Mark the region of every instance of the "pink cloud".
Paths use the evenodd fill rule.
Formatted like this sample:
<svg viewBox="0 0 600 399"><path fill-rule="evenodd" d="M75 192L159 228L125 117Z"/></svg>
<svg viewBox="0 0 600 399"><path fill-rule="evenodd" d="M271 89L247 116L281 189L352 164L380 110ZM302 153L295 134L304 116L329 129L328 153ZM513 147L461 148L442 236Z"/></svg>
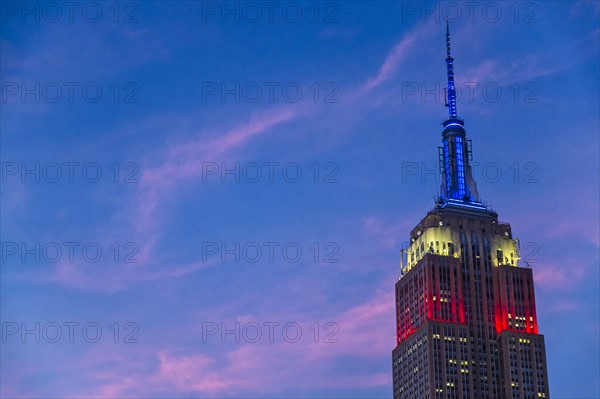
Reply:
<svg viewBox="0 0 600 399"><path fill-rule="evenodd" d="M145 264L141 262L137 264L120 264L102 263L94 264L82 262L76 262L62 261L51 267L45 272L23 273L19 275L33 281L50 282L85 291L100 292L115 292L125 290L132 284L183 277L197 271L214 265L217 261L195 262L179 265L174 265L166 263L152 264Z"/></svg>
<svg viewBox="0 0 600 399"><path fill-rule="evenodd" d="M477 83L481 86L491 83L509 86L516 83L526 84L530 80L553 75L562 72L566 71L574 65L585 61L587 55L580 52L580 57L577 59L565 59L560 62L551 62L555 58L549 58L548 54L541 52L539 53L532 53L525 57L518 59L485 59L475 66L462 73L457 76L457 83L459 87L466 83ZM567 46L581 46L576 42L572 42Z"/></svg>
<svg viewBox="0 0 600 399"><path fill-rule="evenodd" d="M496 60L485 59L474 67L468 70L461 76L457 77L457 83L460 85L465 82L473 83L488 82L493 82L502 77L503 77L506 72L506 65L498 66L498 61Z"/></svg>
<svg viewBox="0 0 600 399"><path fill-rule="evenodd" d="M295 343L283 341L280 336L272 343L265 339L256 343L246 342L222 344L219 340L191 348L180 346L189 333L197 338L200 326L185 326L183 330L175 331L175 326L171 326L172 336L162 337L156 344L143 339L137 344L117 349L111 341L90 346L83 357L79 352L68 352L72 360L61 363L56 372L77 379L78 383L73 387L70 377L53 385L53 389L59 389L62 397L160 397L178 394L218 397L236 397L249 394L253 397L270 394L301 392L306 388L305 381L311 381L311 389L341 389L386 386L391 383L391 376L382 370L356 369L345 371L343 365L349 355L375 361L389 356L394 343L394 303L392 291L379 292L373 297L328 318L339 326L339 331L333 338L338 339L338 343L323 343L323 334L316 344L308 328L315 320L314 315L284 315L279 320L300 320L307 338ZM26 379L12 380L12 392L18 397L27 391ZM241 323L260 319L250 315L242 315L237 318ZM48 391L35 391L28 395L37 397L48 396ZM26 376L35 374L38 370L29 370ZM328 320L320 320L321 327Z"/></svg>
<svg viewBox="0 0 600 399"><path fill-rule="evenodd" d="M214 360L203 354L187 355L175 355L165 350L161 350L158 355L160 361L159 370L155 382L166 382L174 387L177 392L194 392L211 394L220 393L231 389L232 381L230 381L222 374L216 372L213 367Z"/></svg>
<svg viewBox="0 0 600 399"><path fill-rule="evenodd" d="M352 353L369 356L383 356L390 353L391 349L395 343L395 301L393 289L393 284L388 290L378 292L375 297L365 303L352 307L335 318L340 330L339 337L340 345L335 347L335 354Z"/></svg>
<svg viewBox="0 0 600 399"><path fill-rule="evenodd" d="M419 34L424 31L421 24L419 27L406 35L394 46L392 50L387 56L384 62L379 69L377 74L369 79L363 87L363 89L370 90L378 86L382 83L389 79L392 74L407 57L409 51L418 38Z"/></svg>
<svg viewBox="0 0 600 399"><path fill-rule="evenodd" d="M564 264L542 263L533 267L534 279L537 287L555 290L567 290L575 288L588 273L588 266L579 259L565 260Z"/></svg>
<svg viewBox="0 0 600 399"><path fill-rule="evenodd" d="M299 322L303 327L306 337L296 343L286 342L278 336L272 344L266 338L256 343L242 341L238 344L226 345L216 341L202 350L191 351L169 346L157 350L149 346L138 351L145 358L135 360L124 357L118 359L117 365L110 368L110 373L94 373L94 379L102 382L103 387L94 393L107 393L106 397L133 396L157 396L164 393L178 393L217 396L237 396L248 394L255 396L283 392L300 392L306 388L304 381L311 381L312 389L361 388L384 386L391 384L391 376L381 371L356 370L334 378L330 378L332 370L340 371L340 364L349 356L376 359L389 356L394 343L394 305L393 294L381 291L370 299L329 318L339 326L339 332L331 338L337 339L338 343L324 343L322 334L317 344L308 328L313 322ZM92 363L104 365L105 352L98 350L93 357L97 359ZM309 315L292 317L288 314L280 320L315 320ZM253 316L245 315L237 318L244 322L256 320ZM157 364L146 370L139 370L141 364L148 365ZM217 344L218 355L207 352L215 349ZM201 327L195 326L195 336ZM326 320L321 320L319 325L324 326Z"/></svg>
<svg viewBox="0 0 600 399"><path fill-rule="evenodd" d="M541 236L546 239L567 239L571 237L579 237L585 239L591 244L597 247L600 247L600 237L598 225L590 225L589 220L589 215L593 214L593 211L589 213L582 213L571 215L562 215L552 220L552 223L543 230ZM585 204L581 204L583 209L584 205Z"/></svg>
<svg viewBox="0 0 600 399"><path fill-rule="evenodd" d="M165 201L177 194L176 186L186 179L197 177L202 171L203 162L232 157L235 150L240 150L257 138L274 132L276 127L305 115L313 114L321 109L312 104L305 106L299 105L259 112L248 120L218 134L214 134L212 139L203 138L207 132L198 132L197 139L168 146L158 155L158 161L145 168L138 187L138 191L131 202L122 208L121 217L127 219L124 228L128 236L133 233L143 253L144 264L153 258L153 250L162 233L160 228L164 214ZM59 265L53 279L57 282L85 290L96 290L100 289L110 291L123 289L133 282L164 277L180 277L200 269L206 265L191 265L173 266L173 270L166 271L147 268L136 268L134 273L127 271L122 271L115 273L88 273L72 265ZM369 90L385 82L406 58L414 47L418 37L429 34L431 30L428 25L419 25L400 40L390 52L376 74L359 90L350 90L347 94L347 102L343 107L345 120L350 106L354 110L356 104L353 100L364 100L364 89ZM396 241L394 227L381 227L384 245L393 246Z"/></svg>
<svg viewBox="0 0 600 399"><path fill-rule="evenodd" d="M286 108L266 113L261 113L254 116L249 121L234 128L211 140L198 139L193 141L174 145L164 151L165 157L158 166L147 168L140 181L140 189L131 205L134 213L132 224L137 232L157 234L158 226L160 221L157 217L157 210L169 196L177 191L172 188L183 179L188 179L199 175L202 171L203 163L224 156L229 152L239 148L254 138L269 133L274 127L292 120L302 113L299 109Z"/></svg>
<svg viewBox="0 0 600 399"><path fill-rule="evenodd" d="M172 351L161 351L159 355L161 364L158 374L151 379L172 385L179 391L223 395L236 395L250 391L254 393L291 392L305 388L301 381L310 380L312 388L362 388L388 385L392 382L389 373L375 372L357 374L353 373L334 379L322 377L329 374L328 370L339 367L340 357L355 356L366 357L375 359L389 355L395 341L394 332L394 305L393 292L386 293L382 291L366 302L350 308L328 319L340 328L329 338L338 342L325 343L323 330L316 344L313 340L314 336L307 328L314 322L298 322L303 326L305 337L295 344L277 339L272 344L264 340L257 343L242 342L240 346L219 356L220 360L198 352L184 356L175 356ZM288 316L281 319L312 320L308 315L293 318ZM254 321L253 316L240 316L237 320ZM321 320L318 324L323 327L328 320Z"/></svg>
<svg viewBox="0 0 600 399"><path fill-rule="evenodd" d="M213 160L221 156L228 151L235 149L246 143L253 138L268 133L271 128L291 120L298 116L299 112L289 107L265 114L256 115L249 121L226 132L220 137L210 140L198 140L176 145L166 151L168 157L163 164L155 168L150 169L142 176L141 183L148 188L154 188L166 184L170 184L179 179L192 177L201 172L202 163L208 160Z"/></svg>
<svg viewBox="0 0 600 399"><path fill-rule="evenodd" d="M118 375L114 373L107 372L96 375L96 379L102 381L101 385L93 395L89 395L89 397L107 398L115 398L122 397L124 392L126 392L136 386L136 379L125 375Z"/></svg>
<svg viewBox="0 0 600 399"><path fill-rule="evenodd" d="M149 170L142 176L138 193L127 207L122 210L122 216L130 221L124 225L125 236L131 237L132 232L139 249L135 256L138 262L124 265L106 264L86 264L82 262L62 262L49 269L48 273L32 275L33 280L50 281L82 290L112 292L126 289L130 284L142 281L181 277L210 265L204 261L181 265L159 265L160 269L155 269L154 248L161 235L159 228L161 221L156 212L163 205L166 198L175 191L165 189L176 184L182 179L192 177L201 172L202 162L225 154L244 145L254 138L268 133L273 128L298 116L302 111L288 108L264 114L257 114L246 123L238 126L211 140L197 140L183 144L175 145L165 151L166 157L161 165Z"/></svg>
<svg viewBox="0 0 600 399"><path fill-rule="evenodd" d="M369 235L374 237L377 241L380 244L385 248L398 248L400 251L401 243L404 241L403 238L408 237L408 233L412 227L408 222L386 224L383 220L373 217L367 217L363 222L363 231Z"/></svg>

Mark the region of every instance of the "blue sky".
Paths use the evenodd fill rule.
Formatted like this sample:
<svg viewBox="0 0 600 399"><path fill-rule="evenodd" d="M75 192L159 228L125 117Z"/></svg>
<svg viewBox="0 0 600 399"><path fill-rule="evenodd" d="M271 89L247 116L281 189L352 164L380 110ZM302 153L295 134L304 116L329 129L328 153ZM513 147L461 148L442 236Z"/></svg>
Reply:
<svg viewBox="0 0 600 399"><path fill-rule="evenodd" d="M73 9L65 2L8 2L1 3L1 157L2 310L1 395L16 397L391 397L391 351L395 345L394 284L399 275L399 251L412 229L432 206L440 182L435 171L443 117L447 116L442 89L445 83L445 17L450 20L460 114L472 142L479 193L521 240L523 260L533 266L540 331L546 338L551 395L555 398L599 397L599 294L599 8L596 2L483 2L470 10L468 3L358 2L167 2L82 3Z"/></svg>

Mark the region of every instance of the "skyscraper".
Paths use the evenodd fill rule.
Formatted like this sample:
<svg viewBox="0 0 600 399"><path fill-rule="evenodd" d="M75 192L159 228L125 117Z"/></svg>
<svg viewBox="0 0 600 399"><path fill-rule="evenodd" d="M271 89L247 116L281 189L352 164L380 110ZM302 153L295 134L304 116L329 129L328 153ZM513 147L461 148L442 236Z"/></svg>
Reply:
<svg viewBox="0 0 600 399"><path fill-rule="evenodd" d="M510 225L498 221L498 214L481 202L470 164L472 157L470 140L466 139L465 123L457 114L453 59L450 50L450 35L447 27L446 37L447 55L447 105L450 117L443 122L442 145L439 149L440 172L442 176L441 192L434 206L410 233L410 244L401 251L401 277L395 285L397 347L392 351L394 399L489 399L530 399L549 398L544 338L538 331L532 270L527 267L519 267L519 240L513 237Z"/></svg>

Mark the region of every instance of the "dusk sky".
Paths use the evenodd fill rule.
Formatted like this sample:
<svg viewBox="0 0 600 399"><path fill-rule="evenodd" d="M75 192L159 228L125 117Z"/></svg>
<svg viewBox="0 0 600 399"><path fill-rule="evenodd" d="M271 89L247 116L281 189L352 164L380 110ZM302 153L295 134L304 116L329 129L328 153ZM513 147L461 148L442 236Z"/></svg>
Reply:
<svg viewBox="0 0 600 399"><path fill-rule="evenodd" d="M411 230L432 207L440 185L437 166L443 119L449 117L444 102L446 17L450 27L458 93L457 110L473 143L474 174L481 197L521 241L521 266L533 267L540 334L545 335L551 398L600 398L600 288L599 257L600 7L598 2L461 2L448 3L331 1L315 2L26 2L1 2L1 317L2 327L0 387L1 397L156 398L176 397L245 398L390 398L392 394L392 351L395 346L394 285L400 275L399 256Z"/></svg>

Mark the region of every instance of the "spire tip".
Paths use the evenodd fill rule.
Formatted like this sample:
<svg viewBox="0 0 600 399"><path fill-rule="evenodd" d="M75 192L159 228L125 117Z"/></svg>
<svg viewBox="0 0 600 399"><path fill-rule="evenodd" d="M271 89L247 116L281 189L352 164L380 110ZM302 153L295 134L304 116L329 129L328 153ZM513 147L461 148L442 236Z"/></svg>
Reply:
<svg viewBox="0 0 600 399"><path fill-rule="evenodd" d="M447 20L447 25L446 39L447 51L447 56L446 60L447 68L448 85L447 90L447 105L449 109L449 118L456 118L457 114L456 109L456 94L454 81L453 60L451 56L450 40L449 25Z"/></svg>

